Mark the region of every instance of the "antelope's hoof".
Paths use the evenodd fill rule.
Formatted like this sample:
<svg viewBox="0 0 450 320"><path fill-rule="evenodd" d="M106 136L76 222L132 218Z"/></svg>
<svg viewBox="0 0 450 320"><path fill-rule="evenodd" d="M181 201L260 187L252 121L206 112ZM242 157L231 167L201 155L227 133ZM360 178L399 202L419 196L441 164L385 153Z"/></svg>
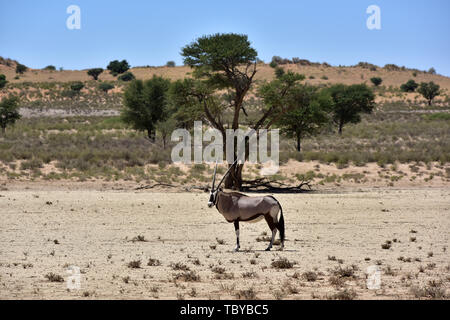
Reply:
<svg viewBox="0 0 450 320"><path fill-rule="evenodd" d="M270 251L272 249L269 247L264 250L266 251Z"/></svg>
<svg viewBox="0 0 450 320"><path fill-rule="evenodd" d="M237 247L234 249L234 252L239 252L239 249L241 248Z"/></svg>

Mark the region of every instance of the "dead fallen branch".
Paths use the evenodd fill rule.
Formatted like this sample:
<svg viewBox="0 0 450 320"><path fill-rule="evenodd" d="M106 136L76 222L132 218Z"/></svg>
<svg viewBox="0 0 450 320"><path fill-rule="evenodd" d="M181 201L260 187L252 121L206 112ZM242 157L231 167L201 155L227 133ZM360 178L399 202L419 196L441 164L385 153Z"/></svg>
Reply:
<svg viewBox="0 0 450 320"><path fill-rule="evenodd" d="M271 181L266 178L260 178L255 180L249 181L244 181L242 187L242 191L253 192L261 192L284 193L302 193L312 191L311 182L310 180L302 180L300 184L295 186L291 186L277 181Z"/></svg>
<svg viewBox="0 0 450 320"><path fill-rule="evenodd" d="M189 192L193 190L200 190L206 192L210 191L209 190L209 186L199 186L195 185L191 186L186 186L176 185L164 183L156 183L152 185L142 185L134 189L135 190L153 189L153 188L157 187L170 188L179 188Z"/></svg>
<svg viewBox="0 0 450 320"><path fill-rule="evenodd" d="M135 190L151 189L157 187L167 187L174 188L178 186L176 186L171 184L161 183L157 183L153 185L150 185L140 186L134 189Z"/></svg>

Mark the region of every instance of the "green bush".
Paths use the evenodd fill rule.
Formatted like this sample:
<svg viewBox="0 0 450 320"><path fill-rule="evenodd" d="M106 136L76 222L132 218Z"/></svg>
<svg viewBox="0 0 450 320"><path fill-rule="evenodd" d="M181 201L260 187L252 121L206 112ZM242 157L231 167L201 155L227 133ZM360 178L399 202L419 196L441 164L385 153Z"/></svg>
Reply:
<svg viewBox="0 0 450 320"><path fill-rule="evenodd" d="M374 85L375 86L379 86L382 82L382 78L378 77L374 77L370 79L371 81Z"/></svg>
<svg viewBox="0 0 450 320"><path fill-rule="evenodd" d="M129 70L130 68L130 66L126 60L123 60L119 62L118 60L113 60L115 61L111 61L108 65L107 68L110 72L112 74L115 76L119 74L121 74Z"/></svg>
<svg viewBox="0 0 450 320"><path fill-rule="evenodd" d="M78 93L84 88L84 84L82 82L78 81L74 82L70 84L70 89L74 92Z"/></svg>
<svg viewBox="0 0 450 320"><path fill-rule="evenodd" d="M101 68L92 68L94 69L89 69L87 72L88 75L93 77L94 80L98 80L98 76L103 72L103 69Z"/></svg>
<svg viewBox="0 0 450 320"><path fill-rule="evenodd" d="M106 93L110 90L114 88L114 85L106 82L103 82L99 84L99 89Z"/></svg>
<svg viewBox="0 0 450 320"><path fill-rule="evenodd" d="M439 112L437 113L427 114L422 116L423 119L428 120L440 120L449 121L450 119L450 113Z"/></svg>
<svg viewBox="0 0 450 320"><path fill-rule="evenodd" d="M125 81L125 82L134 80L135 78L135 77L132 72L127 72L122 75L118 77L118 80Z"/></svg>
<svg viewBox="0 0 450 320"><path fill-rule="evenodd" d="M16 65L16 69L15 70L17 74L22 74L28 70L28 69L29 68L24 65L19 63Z"/></svg>
<svg viewBox="0 0 450 320"><path fill-rule="evenodd" d="M6 80L6 76L4 74L0 74L0 89L4 88L6 85L8 81Z"/></svg>
<svg viewBox="0 0 450 320"><path fill-rule="evenodd" d="M419 85L418 92L419 93L427 100L429 106L431 106L433 100L436 96L440 95L440 86L431 81L427 83L423 82Z"/></svg>
<svg viewBox="0 0 450 320"><path fill-rule="evenodd" d="M279 65L275 62L273 61L271 61L269 65L270 67L275 68Z"/></svg>
<svg viewBox="0 0 450 320"><path fill-rule="evenodd" d="M419 86L413 79L409 80L404 84L401 85L400 90L404 92L414 92L417 88Z"/></svg>

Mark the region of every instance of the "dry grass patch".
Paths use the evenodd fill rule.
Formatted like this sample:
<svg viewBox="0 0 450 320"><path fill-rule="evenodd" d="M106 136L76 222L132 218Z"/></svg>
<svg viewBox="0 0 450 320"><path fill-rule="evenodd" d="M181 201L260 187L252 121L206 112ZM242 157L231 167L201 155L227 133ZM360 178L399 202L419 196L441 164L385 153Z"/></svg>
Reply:
<svg viewBox="0 0 450 320"><path fill-rule="evenodd" d="M134 261L130 261L127 265L129 268L136 269L141 268L141 260L132 260Z"/></svg>
<svg viewBox="0 0 450 320"><path fill-rule="evenodd" d="M334 294L330 296L328 296L328 299L333 300L353 300L357 297L357 293L352 289L350 289L346 288L346 289L341 290Z"/></svg>
<svg viewBox="0 0 450 320"><path fill-rule="evenodd" d="M352 266L343 267L339 266L337 267L332 270L331 271L332 275L342 278L356 278L355 271L357 271L357 267L354 265Z"/></svg>
<svg viewBox="0 0 450 320"><path fill-rule="evenodd" d="M147 265L148 266L160 266L161 264L160 260L151 258L149 258Z"/></svg>
<svg viewBox="0 0 450 320"><path fill-rule="evenodd" d="M173 280L175 281L179 280L187 282L198 282L200 281L200 277L196 272L192 271L184 271L186 272L175 274L173 276Z"/></svg>
<svg viewBox="0 0 450 320"><path fill-rule="evenodd" d="M318 278L318 276L316 272L312 271L307 271L309 272L304 272L302 275L303 279L304 279L309 282L315 282Z"/></svg>
<svg viewBox="0 0 450 320"><path fill-rule="evenodd" d="M242 273L242 277L245 278L258 278L258 276L256 272L252 271L250 272L246 272Z"/></svg>
<svg viewBox="0 0 450 320"><path fill-rule="evenodd" d="M45 275L46 280L47 279L51 282L64 282L64 278L61 276L52 272Z"/></svg>
<svg viewBox="0 0 450 320"><path fill-rule="evenodd" d="M271 263L272 267L278 269L289 269L293 267L295 263L290 261L286 258L281 258L277 260L276 260Z"/></svg>
<svg viewBox="0 0 450 320"><path fill-rule="evenodd" d="M247 300L253 300L257 299L256 291L255 291L253 287L251 288L237 291L235 294L236 298L242 300L240 299Z"/></svg>
<svg viewBox="0 0 450 320"><path fill-rule="evenodd" d="M171 263L170 266L172 269L172 270L181 271L190 271L190 268L186 265L182 263L178 262L176 263Z"/></svg>
<svg viewBox="0 0 450 320"><path fill-rule="evenodd" d="M427 285L423 287L417 286L415 286L411 287L411 293L417 298L441 299L445 299L446 297L446 293L445 288L442 287L442 281L430 280Z"/></svg>

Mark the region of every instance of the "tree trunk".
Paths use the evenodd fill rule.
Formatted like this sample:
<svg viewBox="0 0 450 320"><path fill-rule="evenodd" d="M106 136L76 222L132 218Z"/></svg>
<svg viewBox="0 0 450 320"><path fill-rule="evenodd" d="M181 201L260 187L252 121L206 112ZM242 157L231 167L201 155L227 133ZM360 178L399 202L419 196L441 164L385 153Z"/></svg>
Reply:
<svg viewBox="0 0 450 320"><path fill-rule="evenodd" d="M432 104L432 99L429 99L428 101L428 105L431 106Z"/></svg>
<svg viewBox="0 0 450 320"><path fill-rule="evenodd" d="M343 124L342 120L339 124L339 130L338 131L339 135L342 135Z"/></svg>
<svg viewBox="0 0 450 320"><path fill-rule="evenodd" d="M4 135L6 131L6 127L1 126L3 127L1 127L2 131L3 136Z"/></svg>
<svg viewBox="0 0 450 320"><path fill-rule="evenodd" d="M297 140L297 144L296 148L299 153L301 150L301 134L299 133L297 133L297 138L296 136Z"/></svg>
<svg viewBox="0 0 450 320"><path fill-rule="evenodd" d="M166 142L167 136L165 135L162 136L163 149L165 150L166 148Z"/></svg>
<svg viewBox="0 0 450 320"><path fill-rule="evenodd" d="M155 134L153 130L151 129L147 129L147 133L148 137L150 140L150 141L154 143L155 141Z"/></svg>
<svg viewBox="0 0 450 320"><path fill-rule="evenodd" d="M230 171L224 182L225 189L241 190L243 181L242 180L242 172L244 165L245 164L236 164Z"/></svg>

